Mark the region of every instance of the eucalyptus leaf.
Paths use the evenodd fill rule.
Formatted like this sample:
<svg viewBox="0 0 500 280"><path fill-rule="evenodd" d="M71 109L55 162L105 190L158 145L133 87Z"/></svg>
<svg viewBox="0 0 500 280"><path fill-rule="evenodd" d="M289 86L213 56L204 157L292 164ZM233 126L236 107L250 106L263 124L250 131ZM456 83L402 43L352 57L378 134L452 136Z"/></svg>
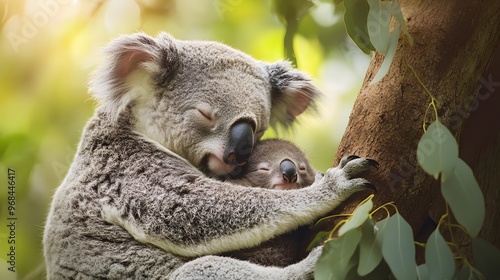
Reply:
<svg viewBox="0 0 500 280"><path fill-rule="evenodd" d="M368 32L371 42L377 51L383 53L387 53L389 45L389 39L390 29L389 24L391 20L392 15L391 14L392 3L389 1L371 0L367 0L370 7L368 14L367 27Z"/></svg>
<svg viewBox="0 0 500 280"><path fill-rule="evenodd" d="M449 205L456 219L468 232L472 237L476 237L482 226L485 215L485 209L484 198L482 193L470 167L462 160L458 159L455 167L450 178L441 184L441 190L443 196Z"/></svg>
<svg viewBox="0 0 500 280"><path fill-rule="evenodd" d="M322 253L315 266L314 275L315 279L327 280L332 279L339 279L337 280L345 279L345 277L352 266L351 259L361 239L361 232L357 230L352 230L337 238L329 241L325 243Z"/></svg>
<svg viewBox="0 0 500 280"><path fill-rule="evenodd" d="M307 248L307 251L309 251L321 244L321 242L322 242L329 236L330 232L326 231L321 231L319 232L318 232Z"/></svg>
<svg viewBox="0 0 500 280"><path fill-rule="evenodd" d="M402 217L398 212L388 219L387 223L383 232L383 236L382 253L393 274L397 279L404 280L415 280L417 277L417 267L415 259L415 250L412 230L410 226Z"/></svg>
<svg viewBox="0 0 500 280"><path fill-rule="evenodd" d="M314 279L320 279L325 280L334 279L334 272L332 269L334 268L333 261L335 257L335 245L332 241L326 242L322 250L322 254L321 255L316 263L314 271Z"/></svg>
<svg viewBox="0 0 500 280"><path fill-rule="evenodd" d="M389 279L390 273L391 272L387 264L386 263L382 261L375 269L368 274L363 276L360 276L357 272L357 271L356 267L352 267L350 271L348 273L345 279L352 280L372 280Z"/></svg>
<svg viewBox="0 0 500 280"><path fill-rule="evenodd" d="M449 279L451 280L455 272L455 264L453 254L450 248L446 243L446 242L439 231L439 228L436 228L433 233L429 237L425 249L425 258L430 277L429 279L434 280L440 280Z"/></svg>
<svg viewBox="0 0 500 280"><path fill-rule="evenodd" d="M418 280L426 280L430 279L430 277L429 270L427 264L424 263L424 264L419 265L417 268L417 274Z"/></svg>
<svg viewBox="0 0 500 280"><path fill-rule="evenodd" d="M407 26L407 22L401 10L401 8L397 0L392 1L392 6L391 8L392 14L396 19L401 27L402 30L408 39L410 46L414 44L412 36L409 34Z"/></svg>
<svg viewBox="0 0 500 280"><path fill-rule="evenodd" d="M375 235L374 222L372 218L368 218L362 225L362 237L359 244L360 252L359 264L357 270L357 274L361 276L365 276L374 270L378 266L382 259L382 255L381 248L377 243L375 239Z"/></svg>
<svg viewBox="0 0 500 280"><path fill-rule="evenodd" d="M476 266L486 279L498 279L500 272L500 250L494 246L494 245L487 241L479 238L472 239L472 250L475 263Z"/></svg>
<svg viewBox="0 0 500 280"><path fill-rule="evenodd" d="M361 50L367 54L371 51L375 51L375 48L372 44L368 32L367 23L368 13L370 8L366 0L350 0L348 1L344 1L344 6L345 10L344 19L345 24L347 33L354 42Z"/></svg>
<svg viewBox="0 0 500 280"><path fill-rule="evenodd" d="M340 236L349 231L353 229L355 229L359 227L368 219L370 210L373 208L373 203L371 199L370 197L370 199L359 205L356 208L346 223L341 226L338 232Z"/></svg>
<svg viewBox="0 0 500 280"><path fill-rule="evenodd" d="M348 279L352 280L350 274L352 275L352 271L354 271L355 276L356 275L355 270L356 272L356 267L358 266L359 254L359 247L357 247L354 253L350 259L348 264L347 267L347 272L344 278L342 279Z"/></svg>
<svg viewBox="0 0 500 280"><path fill-rule="evenodd" d="M455 139L449 130L438 120L437 120L430 124L426 131L418 143L417 154L417 159L420 165L424 170L424 171L438 179L440 173L441 175L441 181L444 182L451 176L458 160L458 145Z"/></svg>
<svg viewBox="0 0 500 280"><path fill-rule="evenodd" d="M381 220L376 223L374 228L375 230L375 240L377 244L380 248L382 248L384 235L386 229L387 223L390 217L388 217L386 218Z"/></svg>
<svg viewBox="0 0 500 280"><path fill-rule="evenodd" d="M464 264L461 269L460 271L457 271L453 279L456 280L475 280L479 279L469 267L468 265Z"/></svg>
<svg viewBox="0 0 500 280"><path fill-rule="evenodd" d="M397 22L396 25L394 29L390 34L389 39L389 43L388 48L381 66L377 73L370 83L370 85L374 84L381 80L387 73L389 70L393 60L395 54L397 49L399 37L399 30Z"/></svg>

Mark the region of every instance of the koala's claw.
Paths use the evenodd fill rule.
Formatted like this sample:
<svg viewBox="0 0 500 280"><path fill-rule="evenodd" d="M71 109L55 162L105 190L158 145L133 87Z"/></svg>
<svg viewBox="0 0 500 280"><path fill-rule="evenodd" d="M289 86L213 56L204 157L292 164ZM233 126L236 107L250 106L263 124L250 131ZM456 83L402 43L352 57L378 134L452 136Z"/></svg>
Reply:
<svg viewBox="0 0 500 280"><path fill-rule="evenodd" d="M373 190L371 191L376 192L378 191L376 187L374 187L376 186L370 183L366 182L367 183L363 183L363 186L367 188Z"/></svg>
<svg viewBox="0 0 500 280"><path fill-rule="evenodd" d="M375 160L368 158L365 159L369 162L370 165L378 169L379 169L380 166L378 162Z"/></svg>
<svg viewBox="0 0 500 280"><path fill-rule="evenodd" d="M366 158L362 158L354 155L350 155L341 159L339 167L341 169L345 172L347 178L351 179L354 178L358 178L367 171L374 167L378 169L379 167L379 163L372 159Z"/></svg>
<svg viewBox="0 0 500 280"><path fill-rule="evenodd" d="M339 165L340 168L344 168L345 165L354 160L360 159L360 157L356 155L349 155L349 156L342 158ZM376 160L368 158L364 158L363 160L367 161L368 164L378 169L380 165L379 164Z"/></svg>
<svg viewBox="0 0 500 280"><path fill-rule="evenodd" d="M348 161L346 163L350 161L361 157L357 156L358 155L350 155L348 156L347 156L346 160Z"/></svg>
<svg viewBox="0 0 500 280"><path fill-rule="evenodd" d="M350 155L346 157L344 157L342 158L339 164L339 167L342 168L349 162L356 159L360 158L359 156L355 155Z"/></svg>

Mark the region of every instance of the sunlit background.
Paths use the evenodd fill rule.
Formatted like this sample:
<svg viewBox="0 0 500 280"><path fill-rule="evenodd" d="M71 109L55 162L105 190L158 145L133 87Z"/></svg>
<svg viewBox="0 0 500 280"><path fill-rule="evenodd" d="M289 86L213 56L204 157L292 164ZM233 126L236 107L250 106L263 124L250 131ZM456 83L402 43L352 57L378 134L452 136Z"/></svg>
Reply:
<svg viewBox="0 0 500 280"><path fill-rule="evenodd" d="M41 242L44 222L52 194L64 177L73 157L83 127L93 112L95 104L87 93L86 82L99 57L99 49L117 35L139 31L154 35L164 30L179 39L216 40L241 50L261 60L272 61L284 59L283 43L285 31L284 21L273 5L280 1L247 0L31 0L0 0L0 187L0 278L6 279L8 265L7 222L7 168L16 170L16 270L18 279L43 279L45 272ZM303 116L293 132L279 136L292 140L305 150L315 168L324 170L331 165L340 139L344 130L357 92L360 86L370 58L359 51L345 34L342 7L333 6L333 1L317 1L303 17L294 40L294 48L297 58L298 68L309 73L324 94L317 113ZM290 2L306 2L306 0L295 0ZM271 130L266 136L275 135Z"/></svg>

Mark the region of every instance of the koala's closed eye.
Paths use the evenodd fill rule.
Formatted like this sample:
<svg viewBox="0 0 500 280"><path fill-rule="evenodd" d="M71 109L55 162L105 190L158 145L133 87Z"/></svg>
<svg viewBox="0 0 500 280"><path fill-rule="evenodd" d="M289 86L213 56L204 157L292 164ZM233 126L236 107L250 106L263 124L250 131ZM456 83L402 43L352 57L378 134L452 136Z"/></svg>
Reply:
<svg viewBox="0 0 500 280"><path fill-rule="evenodd" d="M200 109L197 109L198 111L201 115L203 117L207 120L209 121L213 121L213 119L210 112L205 111Z"/></svg>
<svg viewBox="0 0 500 280"><path fill-rule="evenodd" d="M262 162L257 165L256 171L265 172L269 172L271 169L271 167L269 163L267 162Z"/></svg>
<svg viewBox="0 0 500 280"><path fill-rule="evenodd" d="M206 121L209 125L214 126L218 119L213 109L209 104L205 103L201 103L196 106L196 109L199 116L202 121Z"/></svg>
<svg viewBox="0 0 500 280"><path fill-rule="evenodd" d="M299 163L299 171L303 172L307 171L307 165L305 163L301 163L300 165Z"/></svg>

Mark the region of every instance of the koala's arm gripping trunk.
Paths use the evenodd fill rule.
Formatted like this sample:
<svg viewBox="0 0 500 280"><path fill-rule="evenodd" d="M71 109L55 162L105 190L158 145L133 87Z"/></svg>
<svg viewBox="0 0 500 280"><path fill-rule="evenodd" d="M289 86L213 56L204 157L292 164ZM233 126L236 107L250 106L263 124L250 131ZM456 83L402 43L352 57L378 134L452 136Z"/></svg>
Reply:
<svg viewBox="0 0 500 280"><path fill-rule="evenodd" d="M156 170L147 183L143 183L136 178L127 178L118 198L106 200L102 205L104 217L109 222L122 226L139 241L153 244L167 251L184 256L196 256L219 253L254 246L275 236L311 222L332 208L330 204L337 199L329 194L322 194L319 188L311 188L294 191L275 191L266 189L242 187L210 179L180 167L171 172L172 167L170 167L171 174L163 176L165 170ZM170 165L178 165L183 163L170 157ZM152 186L151 181L158 181L156 185ZM128 205L119 209L118 205Z"/></svg>

